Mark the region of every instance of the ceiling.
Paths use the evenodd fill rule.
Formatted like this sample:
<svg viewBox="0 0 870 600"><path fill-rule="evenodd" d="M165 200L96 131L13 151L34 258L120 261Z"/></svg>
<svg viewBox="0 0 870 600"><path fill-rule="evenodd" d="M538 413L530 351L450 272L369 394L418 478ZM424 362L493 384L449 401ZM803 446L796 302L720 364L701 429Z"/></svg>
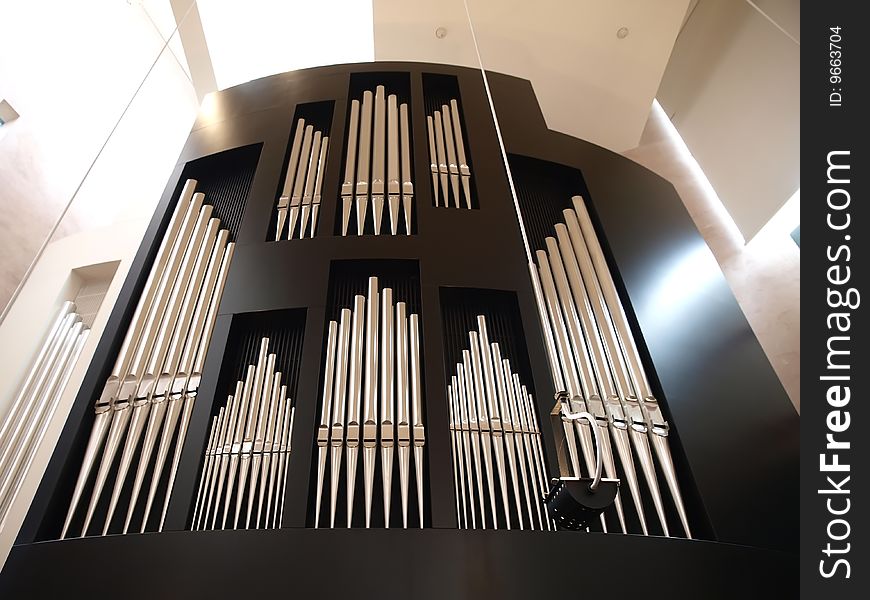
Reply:
<svg viewBox="0 0 870 600"><path fill-rule="evenodd" d="M556 0L468 0L468 9L484 68L531 80L549 127L619 152L637 146L672 48L689 5L689 0L575 0L571 2ZM424 1L414 0L374 0L375 59L439 62L479 66L463 0ZM442 39L436 38L435 29L443 26L448 34ZM620 40L616 32L623 27L628 28L628 36Z"/></svg>
<svg viewBox="0 0 870 600"><path fill-rule="evenodd" d="M620 152L636 146L690 0L561 0L468 0L468 7L484 68L529 79L534 85L549 127ZM198 0L198 9L219 89L274 73L326 64L380 60L404 60L480 66L463 0L374 0L370 3L353 0L322 0L315 3L250 0L241 5L215 0ZM616 32L625 26L629 36L619 39ZM441 26L447 31L443 38L436 37L435 32Z"/></svg>

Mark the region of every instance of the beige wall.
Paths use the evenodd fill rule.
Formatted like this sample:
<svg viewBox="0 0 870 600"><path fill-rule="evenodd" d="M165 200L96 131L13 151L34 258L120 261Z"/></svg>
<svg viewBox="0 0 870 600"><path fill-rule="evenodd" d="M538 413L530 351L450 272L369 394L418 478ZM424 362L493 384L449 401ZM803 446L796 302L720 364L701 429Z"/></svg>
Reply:
<svg viewBox="0 0 870 600"><path fill-rule="evenodd" d="M768 19L748 2L735 0L700 0L691 12L676 42L657 96L747 241L751 239L800 186L799 165L800 134L799 123L800 48L792 33L799 21L799 3L795 0L770 0L756 3L776 24Z"/></svg>

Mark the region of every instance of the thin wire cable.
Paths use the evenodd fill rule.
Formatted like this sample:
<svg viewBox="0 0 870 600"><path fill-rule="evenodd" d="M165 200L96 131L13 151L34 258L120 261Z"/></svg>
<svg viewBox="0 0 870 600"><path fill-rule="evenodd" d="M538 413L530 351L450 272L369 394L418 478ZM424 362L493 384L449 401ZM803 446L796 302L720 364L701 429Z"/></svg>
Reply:
<svg viewBox="0 0 870 600"><path fill-rule="evenodd" d="M790 40L800 47L800 41L791 34L769 15L754 2L750 0L745 1L762 16L782 33L787 36Z"/></svg>
<svg viewBox="0 0 870 600"><path fill-rule="evenodd" d="M5 307L0 315L0 324L1 326L21 292L48 245L51 241L93 168L99 159L121 122L144 85L175 34L188 15L195 4L195 0L191 0L191 3L181 20L176 25L169 37L164 42L158 54L112 128L90 165L46 237Z"/></svg>
<svg viewBox="0 0 870 600"><path fill-rule="evenodd" d="M512 174L509 163L489 85L485 69L482 60L477 40L469 10L467 0L463 0L463 2L480 70L482 75L485 91L490 108L505 168L508 176L508 180L514 205L527 258L529 264L533 263L530 247L526 234L525 224L521 212Z"/></svg>

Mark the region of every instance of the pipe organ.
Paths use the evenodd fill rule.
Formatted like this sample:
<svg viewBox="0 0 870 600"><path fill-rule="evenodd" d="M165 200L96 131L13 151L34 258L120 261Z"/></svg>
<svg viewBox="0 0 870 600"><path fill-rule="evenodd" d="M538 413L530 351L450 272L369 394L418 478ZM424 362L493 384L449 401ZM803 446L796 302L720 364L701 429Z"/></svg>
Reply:
<svg viewBox="0 0 870 600"><path fill-rule="evenodd" d="M65 574L124 555L132 570L156 560L141 593L208 595L249 583L254 591L449 597L520 597L608 590L611 580L569 576L563 560L602 573L616 557L633 567L620 589L640 592L652 581L667 580L676 597L724 597L737 588L698 589L715 564L755 575L764 586L791 573L798 514L793 506L795 447L772 445L756 433L769 426L793 429L792 408L721 276L700 296L688 289L666 315L655 307L671 261L701 241L671 185L619 155L546 129L528 82L492 73L486 90L476 70L418 63L376 63L316 68L295 74L298 90L279 75L219 92L224 117L196 124L94 353L81 353L89 332L71 303L58 306L0 428L0 518L10 508L49 419L67 419L0 582L0 594L18 595L39 563L47 575L34 584L39 591L84 589L87 573L52 582L51 561L68 561ZM89 363L69 416L54 414L72 368ZM487 95L497 112L509 170L505 166ZM254 565L246 575L229 559L240 552ZM108 568L100 585L113 591L121 576Z"/></svg>

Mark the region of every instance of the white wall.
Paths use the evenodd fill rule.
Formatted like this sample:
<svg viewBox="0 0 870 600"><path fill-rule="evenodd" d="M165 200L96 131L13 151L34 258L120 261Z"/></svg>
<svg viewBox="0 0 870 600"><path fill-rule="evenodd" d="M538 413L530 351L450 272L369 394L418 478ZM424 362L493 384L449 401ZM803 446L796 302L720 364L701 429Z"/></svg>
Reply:
<svg viewBox="0 0 870 600"><path fill-rule="evenodd" d="M0 149L0 306L4 306L48 233L137 89L138 93L78 193L69 211L0 327L0 415L4 415L44 335L47 324L70 289L71 271L99 263L118 262L118 267L94 321L90 335L21 490L0 533L0 566L4 560L21 524L129 268L195 118L198 103L180 54L160 50L171 30L166 21L169 0L69 2L59 0L36 2L4 2L0 55L0 97L6 98L22 116L3 127ZM154 11L156 23L146 9Z"/></svg>
<svg viewBox="0 0 870 600"><path fill-rule="evenodd" d="M795 0L780 0L758 3L783 24L784 32L744 0L699 0L677 40L657 97L700 165L746 240L751 239L799 187L800 114L800 47L790 32L799 20L799 3Z"/></svg>
<svg viewBox="0 0 870 600"><path fill-rule="evenodd" d="M48 425L45 436L18 494L0 530L0 567L4 562L32 500L92 357L148 223L135 219L116 223L102 229L71 235L49 245L21 292L19 298L0 327L0 408L0 415L5 415L46 333L47 323L54 317L62 302L76 295L68 286L73 270L102 263L120 261L91 328L90 334L54 414Z"/></svg>
<svg viewBox="0 0 870 600"><path fill-rule="evenodd" d="M19 111L21 117L3 127L4 135L0 140L0 219L0 307L4 306L114 125L161 50L163 38L143 6L122 1L66 2L60 0L33 2L22 0L4 3L2 33L0 37L0 95ZM59 235L151 213L187 135L198 105L187 75L173 54L163 54L86 182L59 231Z"/></svg>

